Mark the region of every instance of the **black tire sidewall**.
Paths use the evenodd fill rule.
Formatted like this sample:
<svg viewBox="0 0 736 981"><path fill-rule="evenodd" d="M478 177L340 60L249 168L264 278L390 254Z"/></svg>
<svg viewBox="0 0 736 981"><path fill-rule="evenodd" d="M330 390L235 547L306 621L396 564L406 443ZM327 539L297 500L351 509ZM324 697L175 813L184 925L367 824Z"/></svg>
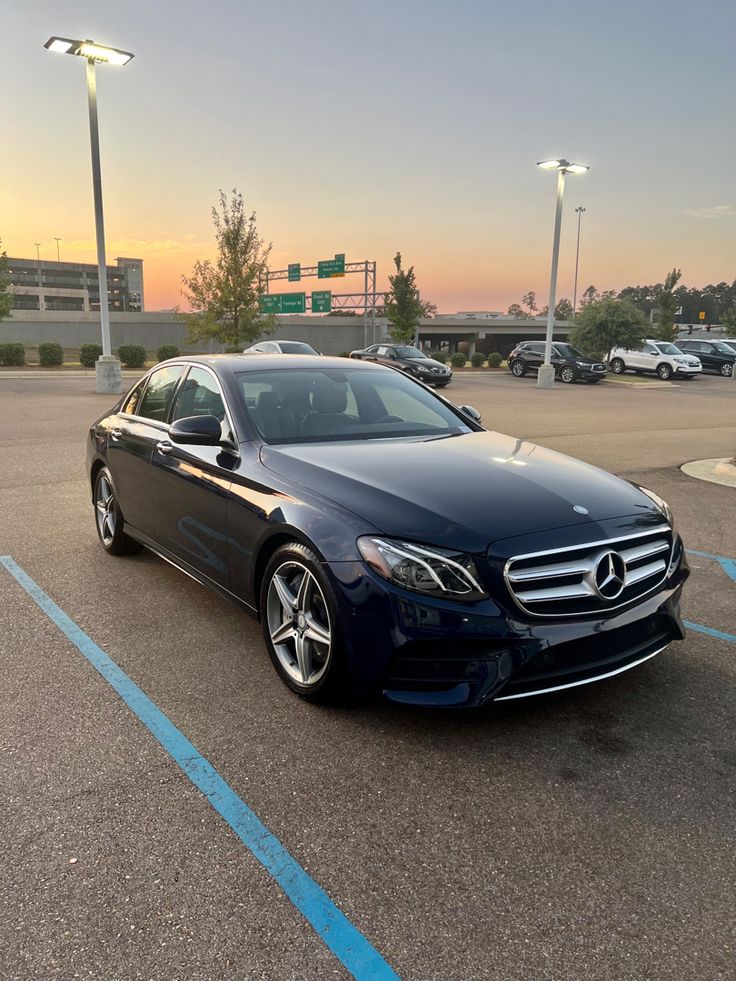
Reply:
<svg viewBox="0 0 736 981"><path fill-rule="evenodd" d="M280 546L269 559L262 579L260 591L260 617L264 641L272 663L276 672L287 687L303 698L311 701L328 703L345 700L349 689L347 678L344 641L339 615L339 606L334 588L329 576L314 551L302 543L294 541ZM267 609L268 590L274 572L286 561L294 561L306 566L319 584L328 609L332 639L328 668L315 685L305 686L295 681L284 671L271 640L268 624Z"/></svg>

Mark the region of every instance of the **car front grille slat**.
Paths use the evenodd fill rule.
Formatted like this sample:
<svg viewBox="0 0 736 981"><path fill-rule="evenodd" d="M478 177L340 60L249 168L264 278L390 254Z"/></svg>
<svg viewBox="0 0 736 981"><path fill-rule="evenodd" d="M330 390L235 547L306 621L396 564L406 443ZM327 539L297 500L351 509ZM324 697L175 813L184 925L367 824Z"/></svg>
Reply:
<svg viewBox="0 0 736 981"><path fill-rule="evenodd" d="M649 531L562 549L515 556L506 562L504 577L513 600L523 611L534 616L559 617L595 615L636 601L661 584L667 573L673 549L673 531L668 525L661 525ZM612 570L617 578L608 586L605 580Z"/></svg>

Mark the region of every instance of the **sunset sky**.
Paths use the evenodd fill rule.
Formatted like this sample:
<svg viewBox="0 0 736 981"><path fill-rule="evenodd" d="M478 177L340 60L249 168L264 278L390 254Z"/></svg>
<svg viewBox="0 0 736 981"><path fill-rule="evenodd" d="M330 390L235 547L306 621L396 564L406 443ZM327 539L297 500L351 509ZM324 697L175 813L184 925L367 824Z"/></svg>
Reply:
<svg viewBox="0 0 736 981"><path fill-rule="evenodd" d="M0 236L9 256L55 255L59 235L63 260L95 261L89 144L83 60L44 51L48 36L88 37L136 53L127 67L99 66L98 85L108 260L121 255L144 258L147 310L179 304L181 275L214 250L209 212L219 188L240 190L258 217L259 231L273 246L272 265L309 264L343 251L349 260L376 259L382 286L398 249L415 268L423 297L433 300L441 311L504 310L530 288L546 303L554 205L554 175L536 169L535 161L560 155L591 165L589 175L568 178L558 295L573 297L576 205L584 206L580 281L602 289L662 280L667 270L680 265L686 286L736 278L736 128L734 124L736 5L733 0L559 0L554 4L521 0L317 0L312 1L188 0L3 0L0 69L4 105L0 160ZM341 281L340 292L361 289L357 276Z"/></svg>

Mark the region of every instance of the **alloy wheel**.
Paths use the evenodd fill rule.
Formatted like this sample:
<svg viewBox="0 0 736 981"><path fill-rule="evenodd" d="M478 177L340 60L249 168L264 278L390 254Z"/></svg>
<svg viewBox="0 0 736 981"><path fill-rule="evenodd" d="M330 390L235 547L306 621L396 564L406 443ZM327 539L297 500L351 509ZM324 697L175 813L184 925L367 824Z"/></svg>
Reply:
<svg viewBox="0 0 736 981"><path fill-rule="evenodd" d="M725 377L731 377L733 370L733 365L729 363L724 363L721 367L721 374Z"/></svg>
<svg viewBox="0 0 736 981"><path fill-rule="evenodd" d="M574 381L575 375L574 369L572 367L565 365L561 370L560 374L561 380L565 383L571 383Z"/></svg>
<svg viewBox="0 0 736 981"><path fill-rule="evenodd" d="M657 374L661 380L669 380L672 375L672 368L666 364L661 364L657 370Z"/></svg>
<svg viewBox="0 0 736 981"><path fill-rule="evenodd" d="M525 373L526 367L523 361L519 360L514 360L512 367L512 373L517 377L522 377Z"/></svg>
<svg viewBox="0 0 736 981"><path fill-rule="evenodd" d="M612 371L616 374L620 374L624 372L625 366L624 362L620 359L617 358L612 361L610 366Z"/></svg>
<svg viewBox="0 0 736 981"><path fill-rule="evenodd" d="M287 675L301 686L312 686L318 683L328 669L332 647L332 633L328 609L321 587L310 570L300 562L288 560L276 569L269 584L266 607L267 627L272 644L281 666Z"/></svg>
<svg viewBox="0 0 736 981"><path fill-rule="evenodd" d="M101 540L105 546L110 546L114 539L116 524L115 502L112 487L104 473L98 480L95 502L97 524Z"/></svg>

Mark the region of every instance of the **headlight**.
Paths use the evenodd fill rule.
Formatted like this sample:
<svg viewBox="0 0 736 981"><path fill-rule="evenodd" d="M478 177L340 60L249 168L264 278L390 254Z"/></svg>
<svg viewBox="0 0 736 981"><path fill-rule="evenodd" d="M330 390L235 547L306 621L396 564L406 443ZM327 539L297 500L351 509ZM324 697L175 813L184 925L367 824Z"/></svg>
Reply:
<svg viewBox="0 0 736 981"><path fill-rule="evenodd" d="M581 361L576 361L575 364L579 367L586 367L586 363Z"/></svg>
<svg viewBox="0 0 736 981"><path fill-rule="evenodd" d="M650 490L639 486L639 488L662 512L668 523L673 530L675 526L673 513L669 504L657 494Z"/></svg>
<svg viewBox="0 0 736 981"><path fill-rule="evenodd" d="M364 560L382 577L404 588L437 597L470 600L484 599L488 595L481 583L472 557L464 553L423 546L408 542L369 537L362 537L357 540L357 546Z"/></svg>

